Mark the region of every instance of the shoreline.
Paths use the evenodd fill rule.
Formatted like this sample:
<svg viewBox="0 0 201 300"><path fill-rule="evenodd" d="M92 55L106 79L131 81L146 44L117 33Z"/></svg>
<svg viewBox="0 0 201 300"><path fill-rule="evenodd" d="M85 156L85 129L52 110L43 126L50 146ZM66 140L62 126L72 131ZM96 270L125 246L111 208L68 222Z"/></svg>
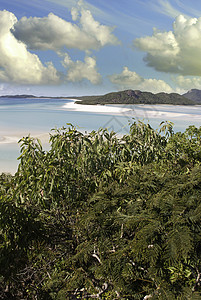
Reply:
<svg viewBox="0 0 201 300"><path fill-rule="evenodd" d="M78 104L74 102L81 101L83 100L72 99L68 99L73 101L67 103L62 106L62 108L69 110L76 111L96 113L105 114L111 114L111 115L115 114L119 115L132 111L132 109L124 107L122 108L117 106L111 107L113 106L101 105L98 104L94 105L90 105Z"/></svg>
<svg viewBox="0 0 201 300"><path fill-rule="evenodd" d="M100 105L102 104L87 105L83 104L81 105L76 103L78 100L76 99L68 99L72 101L65 104L61 107L65 110L70 111L84 112L100 114L111 115L123 116L131 118L137 115L138 118L147 118L145 119L154 118L162 118L167 119L174 118L172 119L183 118L191 118L200 119L200 114L189 114L181 112L175 112L160 110L160 107L166 107L170 108L171 106L175 107L177 106L185 108L188 106L184 105L161 104L118 104L108 104ZM200 108L200 105L194 105L191 107L196 108L196 106ZM150 108L154 108L153 110L149 110Z"/></svg>
<svg viewBox="0 0 201 300"><path fill-rule="evenodd" d="M19 140L29 135L33 138L37 139L37 138L41 140L42 143L46 144L50 143L49 142L50 133L32 133L28 134L24 132L25 133L16 133L15 135L11 134L11 135L8 133L4 135L0 135L0 147L1 145L12 144L18 144Z"/></svg>

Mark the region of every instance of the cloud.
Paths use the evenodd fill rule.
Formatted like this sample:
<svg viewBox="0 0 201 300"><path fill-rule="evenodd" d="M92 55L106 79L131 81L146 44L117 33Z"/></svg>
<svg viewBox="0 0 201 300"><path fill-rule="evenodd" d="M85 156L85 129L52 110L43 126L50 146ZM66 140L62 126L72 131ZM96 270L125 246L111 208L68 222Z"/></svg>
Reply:
<svg viewBox="0 0 201 300"><path fill-rule="evenodd" d="M62 82L79 82L85 79L89 80L93 84L100 84L102 80L101 75L98 73L95 58L89 56L89 51L87 49L91 40L91 47L101 47L109 43L111 33L109 28L101 25L95 21L89 11L82 11L81 17L79 15L79 11L73 8L72 13L73 20L79 19L82 29L81 31L77 25L69 25L72 30L69 31L72 38L69 38L68 42L68 46L74 47L77 42L77 47L83 48L88 54L83 62L79 60L75 61L72 61L68 54L63 54L58 50L57 54L63 57L62 65L68 70L66 75L58 72L54 67L51 61L43 65L38 56L28 51L25 42L17 39L13 34L13 28L19 24L24 18L18 21L14 14L5 10L0 12L0 81L21 84L41 85L50 84L58 84ZM31 18L34 24L38 24L38 26L34 27L31 21L30 28L26 26L26 30L33 28L38 31L38 40L35 35L31 41L38 45L38 50L41 47L48 49L52 48L54 51L58 40L58 48L61 48L60 37L56 37L56 31L58 27L61 34L62 27L65 33L67 28L64 28L67 22L52 14L51 14L46 18L39 18L40 22L38 23L38 18ZM55 32L55 40L51 35L52 31L47 29L47 19L54 28ZM46 37L43 41L44 35L42 28L47 32ZM44 42L42 46L40 46L40 42ZM50 44L50 38L52 41Z"/></svg>
<svg viewBox="0 0 201 300"><path fill-rule="evenodd" d="M152 8L156 11L167 16L174 18L182 14L186 16L186 17L195 16L199 17L200 15L199 9L194 9L191 2L188 2L188 5L185 1L175 0L177 1L165 0L153 0L154 2L150 4ZM176 8L177 6L178 8L178 9ZM173 4L170 3L172 2Z"/></svg>
<svg viewBox="0 0 201 300"><path fill-rule="evenodd" d="M82 8L81 2L78 8L72 8L71 12L73 21L77 21L77 24L66 21L52 13L51 13L46 17L41 18L35 17L29 17L31 18L24 17L19 20L19 22L15 23L12 32L17 39L25 43L30 49L49 50L49 49L57 51L61 49L65 46L69 49L75 48L73 49L86 50L93 49L97 50L106 45L117 45L119 42L117 38L111 33L115 28L103 25L102 25L94 19L90 11Z"/></svg>
<svg viewBox="0 0 201 300"><path fill-rule="evenodd" d="M90 57L86 55L84 62L78 60L75 62L73 62L68 54L67 53L65 54L60 54L60 56L64 56L63 62L63 66L67 69L67 75L66 77L67 81L76 82L80 82L85 79L89 80L92 84L100 84L101 82L101 76L97 71L95 58Z"/></svg>
<svg viewBox="0 0 201 300"><path fill-rule="evenodd" d="M173 7L169 1L165 0L157 0L157 3L156 4L152 4L153 8L158 12L167 16L175 18L176 17L181 14L181 11L180 11Z"/></svg>
<svg viewBox="0 0 201 300"><path fill-rule="evenodd" d="M139 50L147 52L147 53L144 59L147 63L147 65L154 68L155 70L164 72L177 73L182 75L186 75L201 76L201 18L187 18L182 15L178 16L173 24L173 31L165 32L158 31L155 29L152 36L148 36L141 38L135 39L134 44Z"/></svg>
<svg viewBox="0 0 201 300"><path fill-rule="evenodd" d="M188 6L184 1L177 0L176 2L179 8L180 7L184 12L185 10L188 14L188 15L200 17L200 12L198 8L196 10L196 6L194 9L191 2L188 2Z"/></svg>
<svg viewBox="0 0 201 300"><path fill-rule="evenodd" d="M193 89L193 88L197 89L201 89L201 78L199 77L185 77L181 75L180 76L174 77L172 79L179 87L185 90Z"/></svg>
<svg viewBox="0 0 201 300"><path fill-rule="evenodd" d="M43 65L37 55L30 53L24 43L20 42L14 37L10 31L11 28L17 23L17 19L14 14L5 10L0 12L0 81L6 82L10 82L24 84L53 84L59 82L60 78L56 70L50 61L46 66Z"/></svg>
<svg viewBox="0 0 201 300"><path fill-rule="evenodd" d="M59 5L67 8L70 9L75 6L78 5L79 7L82 6L83 8L91 11L93 15L100 16L98 17L103 17L103 18L107 16L107 14L102 10L94 5L90 3L85 0L86 1L78 0L80 1L74 0L67 0L69 1L63 0L48 0L46 1L54 3L58 6Z"/></svg>
<svg viewBox="0 0 201 300"><path fill-rule="evenodd" d="M118 74L114 74L110 76L109 77L110 81L121 89L137 89L143 91L149 91L155 93L161 92L165 92L169 93L173 92L172 88L165 82L162 80L150 79L146 79L142 77L135 72L128 69L128 67L124 67L122 73Z"/></svg>

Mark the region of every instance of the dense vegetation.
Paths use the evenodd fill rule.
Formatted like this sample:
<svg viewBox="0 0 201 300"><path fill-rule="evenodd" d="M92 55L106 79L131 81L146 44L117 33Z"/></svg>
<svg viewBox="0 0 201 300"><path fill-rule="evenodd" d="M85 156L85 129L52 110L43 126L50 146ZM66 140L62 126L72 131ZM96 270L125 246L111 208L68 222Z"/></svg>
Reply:
<svg viewBox="0 0 201 300"><path fill-rule="evenodd" d="M158 104L163 104L184 105L193 105L197 104L195 99L192 100L185 97L179 94L175 93L170 93L170 94L162 92L160 93L154 94L150 92L142 92L138 90L126 90L124 91L114 92L106 94L107 95L94 96L90 96L76 97L81 100L83 101L77 103L82 104L87 104L91 105L96 104L153 104L151 105Z"/></svg>
<svg viewBox="0 0 201 300"><path fill-rule="evenodd" d="M14 176L2 174L0 180L0 299L108 299L112 300L117 299L201 299L201 163L201 128L191 126L183 133L174 133L172 123L162 123L157 131L152 129L150 125L135 121L130 127L130 133L119 138L115 134L104 129L84 135L71 125L64 128L53 131L50 137L50 151L44 151L39 141L28 136L21 139L21 152L19 168Z"/></svg>

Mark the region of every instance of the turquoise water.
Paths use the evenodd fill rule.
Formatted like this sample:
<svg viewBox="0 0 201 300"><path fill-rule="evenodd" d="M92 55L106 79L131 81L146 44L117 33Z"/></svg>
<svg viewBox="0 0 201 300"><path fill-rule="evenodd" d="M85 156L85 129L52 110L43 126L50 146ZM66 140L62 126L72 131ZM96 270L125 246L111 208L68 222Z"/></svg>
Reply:
<svg viewBox="0 0 201 300"><path fill-rule="evenodd" d="M73 103L71 100L45 99L5 99L0 99L0 172L8 172L15 173L18 163L16 158L19 156L19 146L17 142L20 138L29 134L33 136L37 136L47 145L48 135L52 128L61 127L67 123L71 123L79 128L82 132L96 130L101 127L106 127L120 134L128 133L129 129L128 121L132 122L132 118L148 121L154 128L158 127L161 121L167 120L171 121L175 124L174 131L183 131L190 125L201 126L201 106L185 106L163 105L115 105L120 108L119 112L111 112L114 106L110 104L111 110L109 113L93 111L95 112L80 111L84 108L82 105L75 109L69 108L67 104ZM101 111L101 105L96 109ZM125 111L125 108L130 110Z"/></svg>

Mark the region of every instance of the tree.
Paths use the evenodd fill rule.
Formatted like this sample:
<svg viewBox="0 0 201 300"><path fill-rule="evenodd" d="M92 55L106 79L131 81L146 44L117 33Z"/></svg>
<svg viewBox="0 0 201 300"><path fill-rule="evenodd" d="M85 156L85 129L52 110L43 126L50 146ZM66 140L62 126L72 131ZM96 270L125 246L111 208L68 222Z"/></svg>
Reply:
<svg viewBox="0 0 201 300"><path fill-rule="evenodd" d="M19 168L14 176L0 175L0 284L1 290L0 299L78 299L82 298L115 299L195 299L200 297L201 253L200 228L201 198L201 168L200 164L201 142L201 129L191 126L183 133L174 133L172 123L162 123L159 129L155 130L148 124L141 122L134 122L130 127L130 133L118 138L115 133L102 129L84 135L71 125L53 131L50 136L50 150L44 151L40 142L28 136L21 139L21 152Z"/></svg>

